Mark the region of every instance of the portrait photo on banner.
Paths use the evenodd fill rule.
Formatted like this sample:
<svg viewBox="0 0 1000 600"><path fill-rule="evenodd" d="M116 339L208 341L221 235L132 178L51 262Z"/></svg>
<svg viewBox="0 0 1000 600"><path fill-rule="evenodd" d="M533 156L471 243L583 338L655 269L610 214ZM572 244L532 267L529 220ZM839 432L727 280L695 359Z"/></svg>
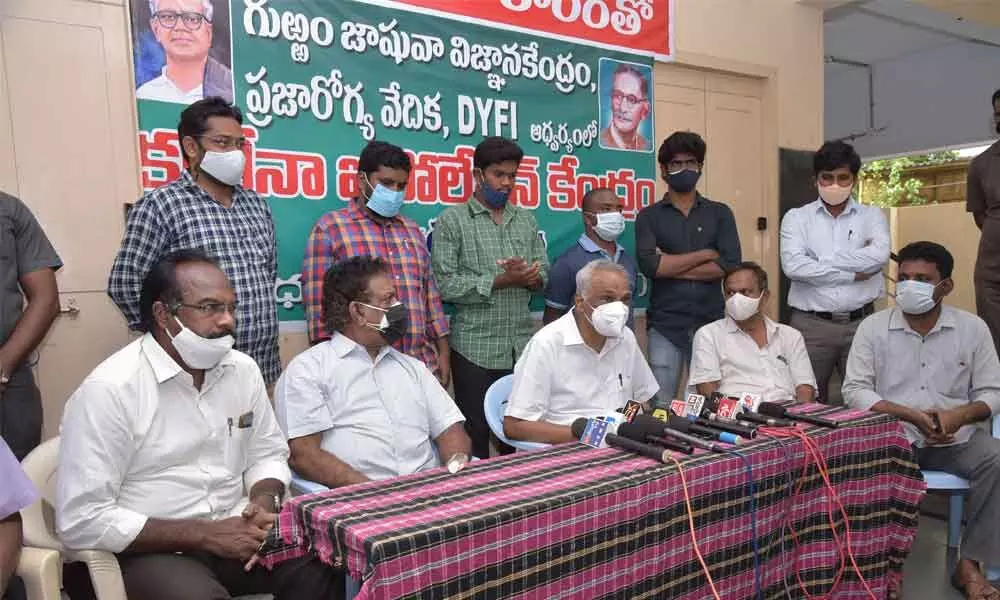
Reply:
<svg viewBox="0 0 1000 600"><path fill-rule="evenodd" d="M602 125L598 143L603 149L639 152L651 152L654 129L652 103L652 70L650 65L604 58L599 60L599 121Z"/></svg>
<svg viewBox="0 0 1000 600"><path fill-rule="evenodd" d="M232 103L233 97L232 56L229 5L228 0L131 0L132 37L137 99L152 100L187 105L208 96L220 96Z"/></svg>

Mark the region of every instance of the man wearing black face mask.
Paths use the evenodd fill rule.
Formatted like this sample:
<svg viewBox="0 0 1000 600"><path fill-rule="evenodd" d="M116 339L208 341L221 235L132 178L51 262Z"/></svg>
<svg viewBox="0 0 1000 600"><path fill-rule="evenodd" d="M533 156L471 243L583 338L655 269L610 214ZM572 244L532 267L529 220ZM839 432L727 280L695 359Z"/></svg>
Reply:
<svg viewBox="0 0 1000 600"><path fill-rule="evenodd" d="M653 281L648 311L648 349L649 361L660 388L655 402L665 408L674 397L684 364L690 361L694 333L702 326L724 317L724 302L720 282L726 272L741 262L740 242L732 211L724 204L707 199L696 191L707 149L703 139L694 132L675 132L664 141L659 150L658 159L662 177L670 189L661 201L640 211L635 224L637 256L640 270Z"/></svg>
<svg viewBox="0 0 1000 600"><path fill-rule="evenodd" d="M289 439L290 463L299 475L330 488L398 476L438 467L453 460L468 460L471 445L464 429L464 417L443 387L424 363L389 346L407 331L407 310L399 301L387 263L378 257L358 256L336 263L325 275L323 289L323 317L333 337L298 355L288 366L276 385L275 403L278 420Z"/></svg>
<svg viewBox="0 0 1000 600"><path fill-rule="evenodd" d="M975 285L977 312L989 326L996 346L1000 352L1000 142L999 140L972 161L969 168L967 182L967 211L973 213L976 224L982 232L975 269ZM992 95L993 123L995 131L1000 135L1000 88Z"/></svg>

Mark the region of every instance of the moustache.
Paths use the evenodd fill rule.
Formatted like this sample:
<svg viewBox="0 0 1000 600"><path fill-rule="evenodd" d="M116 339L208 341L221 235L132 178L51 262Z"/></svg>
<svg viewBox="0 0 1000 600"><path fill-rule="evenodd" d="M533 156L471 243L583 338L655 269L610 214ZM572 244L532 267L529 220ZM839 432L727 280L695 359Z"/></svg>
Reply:
<svg viewBox="0 0 1000 600"><path fill-rule="evenodd" d="M614 119L625 120L632 119L632 114L628 113L617 111L612 114Z"/></svg>
<svg viewBox="0 0 1000 600"><path fill-rule="evenodd" d="M218 332L213 333L205 337L208 339L216 339L224 337L228 335L232 336L236 335L235 334L234 330L228 328Z"/></svg>

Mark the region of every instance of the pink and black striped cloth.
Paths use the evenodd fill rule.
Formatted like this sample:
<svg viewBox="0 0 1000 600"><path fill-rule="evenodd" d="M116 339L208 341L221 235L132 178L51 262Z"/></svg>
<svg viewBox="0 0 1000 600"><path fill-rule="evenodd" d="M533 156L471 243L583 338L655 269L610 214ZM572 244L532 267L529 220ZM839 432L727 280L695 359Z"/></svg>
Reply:
<svg viewBox="0 0 1000 600"><path fill-rule="evenodd" d="M614 450L567 444L545 450L474 462L453 476L442 469L290 499L274 528L281 540L270 545L263 562L268 566L312 551L330 565L342 566L363 583L360 599L412 598L664 598L698 600L712 597L691 543L678 468ZM890 580L898 577L917 529L918 505L926 487L899 423L872 413L822 407L815 412L845 424L836 431L811 427L807 430L825 454L831 480L850 517L851 548L866 579L878 597L884 597ZM828 594L841 564L826 515L830 508L819 473L811 466L801 478L804 454L800 441L760 439L739 447L751 464L756 491L756 530L764 598L785 597L785 577L794 597L802 596L795 578L796 571L812 595ZM745 464L737 456L700 453L681 459L688 482L699 546L723 599L754 597L752 522ZM834 594L838 599L868 597L849 564ZM798 547L793 543L786 521L797 531ZM836 511L839 537L844 535L843 522Z"/></svg>

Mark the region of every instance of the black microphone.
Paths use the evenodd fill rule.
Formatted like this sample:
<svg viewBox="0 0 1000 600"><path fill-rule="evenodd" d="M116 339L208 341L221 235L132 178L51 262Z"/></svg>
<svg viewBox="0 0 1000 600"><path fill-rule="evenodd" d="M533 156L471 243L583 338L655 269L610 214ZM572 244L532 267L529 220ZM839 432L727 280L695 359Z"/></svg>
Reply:
<svg viewBox="0 0 1000 600"><path fill-rule="evenodd" d="M799 414L790 412L783 406L779 404L770 402L761 402L756 411L763 415L778 418L790 419L790 420L803 422L822 427L831 428L839 428L838 422L805 414Z"/></svg>
<svg viewBox="0 0 1000 600"><path fill-rule="evenodd" d="M684 441L695 447L717 452L726 452L726 450L713 443L698 437L689 434L684 431L672 428L662 421L653 417L646 415L637 415L632 423L648 427L650 431L658 431L658 433L666 437ZM685 419L681 419L685 424L689 424Z"/></svg>
<svg viewBox="0 0 1000 600"><path fill-rule="evenodd" d="M757 428L749 426L732 419L727 419L709 411L703 411L703 416L695 420L695 424L717 429L734 434L747 439L754 439L757 435Z"/></svg>
<svg viewBox="0 0 1000 600"><path fill-rule="evenodd" d="M682 417L675 416L671 416L669 422L669 427L680 431L705 437L730 444L739 444L739 438L734 434L709 427L690 421Z"/></svg>
<svg viewBox="0 0 1000 600"><path fill-rule="evenodd" d="M669 439L662 437L664 427L662 421L650 427L649 423L633 423L624 423L618 427L618 435L624 437L637 441L651 443L686 454L692 454L694 450L693 446L685 441Z"/></svg>
<svg viewBox="0 0 1000 600"><path fill-rule="evenodd" d="M737 420L757 423L763 425L779 427L785 427L794 426L794 422L789 420L764 416L754 412L741 412L736 415Z"/></svg>
<svg viewBox="0 0 1000 600"><path fill-rule="evenodd" d="M609 446L653 459L665 464L673 463L666 450L652 445L639 442L614 434L609 433L605 435L604 440ZM579 438L583 433L586 428L589 419L583 418L578 418L571 424L571 431L575 438Z"/></svg>

